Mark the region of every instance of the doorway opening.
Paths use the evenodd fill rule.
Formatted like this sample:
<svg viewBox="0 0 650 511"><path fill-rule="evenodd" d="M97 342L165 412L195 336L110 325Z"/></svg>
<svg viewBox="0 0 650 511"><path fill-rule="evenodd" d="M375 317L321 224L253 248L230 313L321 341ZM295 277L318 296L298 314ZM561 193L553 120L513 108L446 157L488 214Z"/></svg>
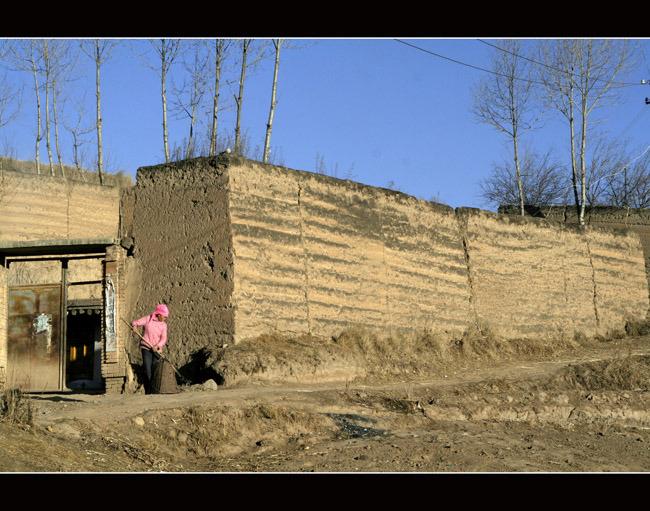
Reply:
<svg viewBox="0 0 650 511"><path fill-rule="evenodd" d="M66 387L77 390L96 390L102 388L101 367L101 305L73 303L68 303L66 319L65 363L65 381Z"/></svg>

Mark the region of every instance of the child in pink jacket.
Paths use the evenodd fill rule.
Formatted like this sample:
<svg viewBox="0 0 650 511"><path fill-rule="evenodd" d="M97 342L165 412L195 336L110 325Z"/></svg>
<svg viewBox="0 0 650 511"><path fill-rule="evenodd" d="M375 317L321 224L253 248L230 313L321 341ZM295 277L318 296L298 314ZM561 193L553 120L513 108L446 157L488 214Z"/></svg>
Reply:
<svg viewBox="0 0 650 511"><path fill-rule="evenodd" d="M159 304L154 313L131 322L132 330L137 333L137 327L144 327L142 335L145 339L140 341L143 363L145 374L145 392L149 395L151 388L151 380L155 366L160 358L163 347L167 340L167 329L166 318L170 315L167 306L163 304Z"/></svg>

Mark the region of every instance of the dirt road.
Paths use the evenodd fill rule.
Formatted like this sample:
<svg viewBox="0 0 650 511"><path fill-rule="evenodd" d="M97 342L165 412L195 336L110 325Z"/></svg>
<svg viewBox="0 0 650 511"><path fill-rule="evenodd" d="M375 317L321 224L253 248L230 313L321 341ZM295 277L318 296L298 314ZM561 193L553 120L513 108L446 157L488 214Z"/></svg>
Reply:
<svg viewBox="0 0 650 511"><path fill-rule="evenodd" d="M182 388L178 394L154 395L33 394L26 398L33 412L33 426L0 423L0 472L485 472L645 472L650 470L650 395L647 382L650 371L650 337L634 337L598 344L567 356L492 364L423 380L327 384L245 384L210 391L199 385Z"/></svg>

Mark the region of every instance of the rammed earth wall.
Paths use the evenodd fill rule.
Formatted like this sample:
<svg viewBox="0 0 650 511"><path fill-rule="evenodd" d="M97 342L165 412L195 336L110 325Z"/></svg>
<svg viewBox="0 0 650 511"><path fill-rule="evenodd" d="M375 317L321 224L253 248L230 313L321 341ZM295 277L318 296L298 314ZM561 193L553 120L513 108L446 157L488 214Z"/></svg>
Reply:
<svg viewBox="0 0 650 511"><path fill-rule="evenodd" d="M231 154L139 169L134 195L133 224L134 254L142 270L137 314L150 314L158 301L167 302L173 316L170 326L175 358L183 361L202 348L237 341L272 331L334 336L350 325L362 325L386 332L431 330L454 339L476 324L508 337L536 337L577 331L588 335L623 329L627 318L644 319L648 308L648 288L640 239L632 231L573 227L543 220L513 218L463 207L458 210L391 191L311 173L253 162Z"/></svg>
<svg viewBox="0 0 650 511"><path fill-rule="evenodd" d="M2 170L0 174L0 241L19 241L115 237L119 236L120 208L120 191L119 187L101 186L68 180L62 178Z"/></svg>

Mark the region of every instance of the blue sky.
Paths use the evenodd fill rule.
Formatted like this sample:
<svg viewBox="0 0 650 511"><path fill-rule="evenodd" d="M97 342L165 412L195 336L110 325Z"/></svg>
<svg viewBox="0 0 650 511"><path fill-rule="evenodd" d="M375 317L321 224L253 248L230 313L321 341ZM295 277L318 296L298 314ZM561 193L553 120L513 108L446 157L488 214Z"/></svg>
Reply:
<svg viewBox="0 0 650 511"><path fill-rule="evenodd" d="M340 178L349 171L355 180L369 185L387 187L389 183L404 192L424 199L436 199L453 207L487 207L479 196L479 182L489 174L492 164L507 157L506 139L489 126L477 123L470 111L472 99L471 88L484 73L471 67L488 68L491 47L474 38L436 39L402 39L439 57L416 49L391 38L361 39L294 39L303 48L283 50L279 70L277 98L271 145L284 165L293 169L314 170L318 154L330 169L338 166ZM159 78L125 51L117 55L102 68L102 101L105 155L111 166L135 176L136 168L163 162L162 121ZM650 107L644 100L650 93L649 84L626 88L627 102L613 111L606 127L612 138L625 132L634 147L644 148L650 146ZM268 59L247 77L243 107L243 124L252 145L262 146L269 112L273 61ZM15 141L17 157L26 160L34 157L33 110L28 102L23 109L19 124L0 129L0 136ZM566 126L560 122L552 122L526 139L542 152L554 144L564 156L568 139ZM179 142L187 135L187 122L170 119L170 143ZM635 83L650 79L650 61L643 60L637 73L625 81ZM94 112L94 76L89 72L86 82L89 115ZM234 110L223 111L220 121L222 129L234 130ZM645 55L650 59L650 40L642 40ZM224 89L221 97L232 97L234 90ZM70 150L65 148L66 158L70 162Z"/></svg>

